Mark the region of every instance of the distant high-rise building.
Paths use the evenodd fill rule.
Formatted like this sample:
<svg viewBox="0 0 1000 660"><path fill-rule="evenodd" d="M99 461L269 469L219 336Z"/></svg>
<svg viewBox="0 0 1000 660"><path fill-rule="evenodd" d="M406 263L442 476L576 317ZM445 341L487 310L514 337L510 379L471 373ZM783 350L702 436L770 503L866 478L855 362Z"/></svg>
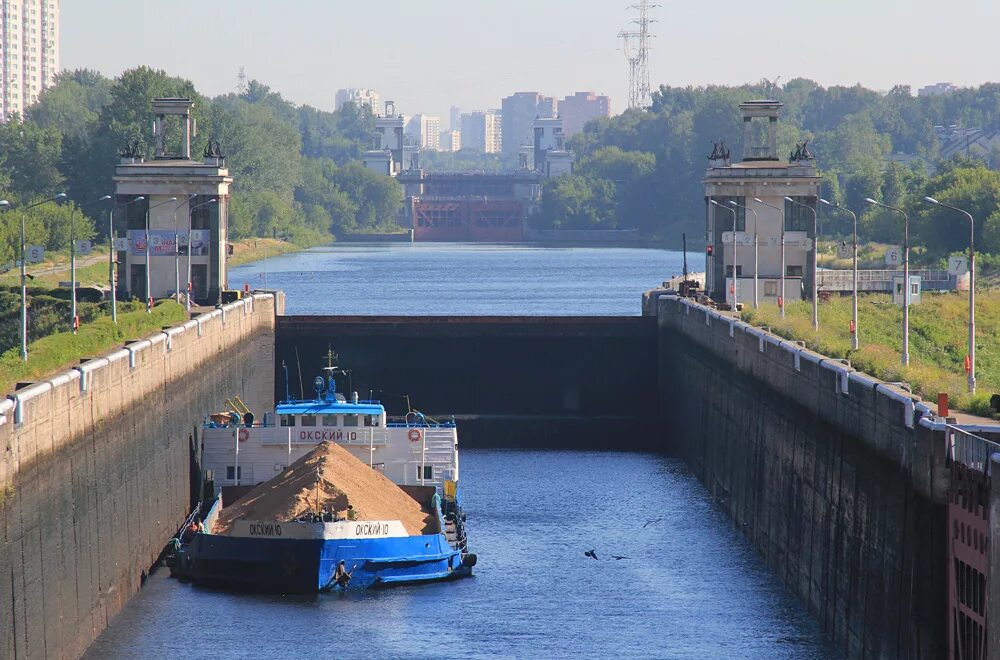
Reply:
<svg viewBox="0 0 1000 660"><path fill-rule="evenodd" d="M60 0L4 0L0 5L0 122L12 113L21 114L30 105L36 102L40 93L52 85L60 64L59 33Z"/></svg>
<svg viewBox="0 0 1000 660"><path fill-rule="evenodd" d="M928 85L919 89L917 93L917 97L942 96L947 95L952 93L958 89L958 87L951 83L945 82L939 82L939 83Z"/></svg>
<svg viewBox="0 0 1000 660"><path fill-rule="evenodd" d="M462 148L471 149L487 153L497 153L501 150L502 140L502 115L500 110L479 111L460 115Z"/></svg>
<svg viewBox="0 0 1000 660"><path fill-rule="evenodd" d="M568 96L559 102L559 115L563 120L563 131L566 136L570 136L582 131L587 122L598 117L611 117L610 97L598 95L592 92L577 92L572 96Z"/></svg>
<svg viewBox="0 0 1000 660"><path fill-rule="evenodd" d="M450 119L449 128L453 131L460 130L460 125L461 111L459 107L455 106L451 106L449 113L449 121Z"/></svg>
<svg viewBox="0 0 1000 660"><path fill-rule="evenodd" d="M539 117L547 118L556 116L557 102L553 97L547 97L536 92L517 92L502 100L503 128L503 142L502 149L504 153L517 153L520 146L532 144L534 120Z"/></svg>
<svg viewBox="0 0 1000 660"><path fill-rule="evenodd" d="M351 102L358 106L368 106L371 110L373 114L380 112L380 96L378 92L371 89L349 88L337 90L335 100L335 109L340 110L346 103Z"/></svg>
<svg viewBox="0 0 1000 660"><path fill-rule="evenodd" d="M407 134L413 137L413 143L423 149L436 150L440 150L440 118L436 116L430 116L421 114L417 114L412 117L407 124L406 129Z"/></svg>
<svg viewBox="0 0 1000 660"><path fill-rule="evenodd" d="M458 151L462 148L461 131L456 129L457 130L441 131L440 136L440 149L443 151L449 151L453 152Z"/></svg>

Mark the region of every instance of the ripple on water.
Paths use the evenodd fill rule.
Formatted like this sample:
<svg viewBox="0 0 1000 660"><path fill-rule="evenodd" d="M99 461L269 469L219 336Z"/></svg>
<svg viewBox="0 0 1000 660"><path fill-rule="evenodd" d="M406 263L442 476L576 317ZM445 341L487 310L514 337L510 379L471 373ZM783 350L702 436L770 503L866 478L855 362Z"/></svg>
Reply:
<svg viewBox="0 0 1000 660"><path fill-rule="evenodd" d="M183 585L158 572L88 652L88 658L162 657L183 651L188 657L405 658L494 658L501 657L816 658L839 657L815 624L708 499L707 493L679 461L649 454L465 450L463 454L463 488L474 550L482 557L474 578L452 583L357 594L299 597L235 594ZM594 547L598 562L582 555ZM662 521L642 528L644 521L657 517ZM614 561L610 554L628 555L628 560Z"/></svg>

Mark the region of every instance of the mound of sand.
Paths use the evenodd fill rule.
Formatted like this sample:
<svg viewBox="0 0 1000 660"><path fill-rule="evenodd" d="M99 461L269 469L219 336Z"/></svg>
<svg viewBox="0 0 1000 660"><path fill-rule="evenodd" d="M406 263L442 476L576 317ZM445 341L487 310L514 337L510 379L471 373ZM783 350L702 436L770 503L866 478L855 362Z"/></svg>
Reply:
<svg viewBox="0 0 1000 660"><path fill-rule="evenodd" d="M317 509L317 499L321 510L339 512L343 518L349 505L353 506L359 520L400 520L410 535L421 535L433 519L431 514L389 479L355 457L339 445L324 441L277 476L259 485L241 498L221 511L213 532L225 534L238 519L287 521Z"/></svg>

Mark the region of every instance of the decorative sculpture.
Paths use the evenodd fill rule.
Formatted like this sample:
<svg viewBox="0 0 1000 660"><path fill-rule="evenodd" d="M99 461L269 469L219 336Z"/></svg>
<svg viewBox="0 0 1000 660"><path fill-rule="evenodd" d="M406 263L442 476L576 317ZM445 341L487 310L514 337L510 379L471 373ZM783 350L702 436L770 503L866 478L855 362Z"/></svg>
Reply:
<svg viewBox="0 0 1000 660"><path fill-rule="evenodd" d="M145 157L141 147L141 143L139 139L136 139L131 142L127 141L125 146L119 150L119 156L122 158L130 158L141 159Z"/></svg>

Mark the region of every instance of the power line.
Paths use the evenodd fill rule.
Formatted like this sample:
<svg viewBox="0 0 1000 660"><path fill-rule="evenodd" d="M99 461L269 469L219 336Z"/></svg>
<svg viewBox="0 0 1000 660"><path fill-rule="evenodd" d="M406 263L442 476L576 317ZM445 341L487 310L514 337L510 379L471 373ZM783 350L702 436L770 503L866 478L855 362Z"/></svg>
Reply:
<svg viewBox="0 0 1000 660"><path fill-rule="evenodd" d="M650 17L650 10L662 6L653 3L649 0L640 0L628 8L638 11L638 16L631 22L638 28L633 30L623 30L619 32L618 37L622 43L622 50L629 64L629 91L628 108L645 108L651 104L651 93L649 67L649 55L651 35L650 30L651 23L658 22Z"/></svg>

